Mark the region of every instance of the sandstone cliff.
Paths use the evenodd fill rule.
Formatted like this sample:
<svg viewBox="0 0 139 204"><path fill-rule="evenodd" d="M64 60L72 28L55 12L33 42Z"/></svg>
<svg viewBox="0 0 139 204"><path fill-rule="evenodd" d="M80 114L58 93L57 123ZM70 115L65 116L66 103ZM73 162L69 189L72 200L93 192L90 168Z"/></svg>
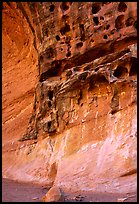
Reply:
<svg viewBox="0 0 139 204"><path fill-rule="evenodd" d="M136 148L137 138L137 121L136 110L137 102L136 98L137 80L137 7L136 2L44 2L37 3L29 2L20 2L16 3L4 2L2 14L2 142L3 146L2 163L3 177L10 178L21 181L40 183L50 186L55 185L60 186L64 191L89 190L113 192L131 192L136 190L136 168L137 152Z"/></svg>

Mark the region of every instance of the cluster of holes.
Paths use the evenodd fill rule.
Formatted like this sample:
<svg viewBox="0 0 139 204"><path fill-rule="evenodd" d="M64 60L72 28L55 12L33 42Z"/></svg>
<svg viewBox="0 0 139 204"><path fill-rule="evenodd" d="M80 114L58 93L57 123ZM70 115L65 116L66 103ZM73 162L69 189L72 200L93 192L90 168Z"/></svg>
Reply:
<svg viewBox="0 0 139 204"><path fill-rule="evenodd" d="M104 20L104 17L102 16L100 16L100 20Z"/></svg>
<svg viewBox="0 0 139 204"><path fill-rule="evenodd" d="M127 6L124 2L120 2L118 6L118 11L121 12L125 12L127 8Z"/></svg>
<svg viewBox="0 0 139 204"><path fill-rule="evenodd" d="M123 78L128 72L127 68L123 67L124 66L119 65L114 72L113 75L118 78Z"/></svg>
<svg viewBox="0 0 139 204"><path fill-rule="evenodd" d="M89 42L94 43L94 39L90 39L92 40Z"/></svg>
<svg viewBox="0 0 139 204"><path fill-rule="evenodd" d="M49 9L51 13L52 12L53 12L55 7L53 3L52 6L51 4Z"/></svg>

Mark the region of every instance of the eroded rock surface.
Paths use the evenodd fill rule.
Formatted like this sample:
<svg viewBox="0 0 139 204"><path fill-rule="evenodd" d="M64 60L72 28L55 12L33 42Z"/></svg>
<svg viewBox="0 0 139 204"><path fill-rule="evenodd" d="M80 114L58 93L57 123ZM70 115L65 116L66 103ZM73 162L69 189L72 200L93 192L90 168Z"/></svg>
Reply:
<svg viewBox="0 0 139 204"><path fill-rule="evenodd" d="M136 191L137 139L137 118L136 114L137 96L137 8L136 2L89 2L85 3L81 2L47 2L35 3L3 3L3 124L3 176L21 181L26 181L42 183L48 186L57 185L65 191L74 191L79 190L105 192L132 192ZM16 24L17 34L12 25Z"/></svg>

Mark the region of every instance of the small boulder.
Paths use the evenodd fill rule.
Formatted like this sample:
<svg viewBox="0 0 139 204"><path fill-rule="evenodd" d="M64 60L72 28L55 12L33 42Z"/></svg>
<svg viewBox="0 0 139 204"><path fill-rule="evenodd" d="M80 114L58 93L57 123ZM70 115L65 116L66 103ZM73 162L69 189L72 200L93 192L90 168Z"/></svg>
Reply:
<svg viewBox="0 0 139 204"><path fill-rule="evenodd" d="M53 186L46 194L46 195L42 197L42 202L64 202L64 197L60 189L61 188L59 188L55 186Z"/></svg>

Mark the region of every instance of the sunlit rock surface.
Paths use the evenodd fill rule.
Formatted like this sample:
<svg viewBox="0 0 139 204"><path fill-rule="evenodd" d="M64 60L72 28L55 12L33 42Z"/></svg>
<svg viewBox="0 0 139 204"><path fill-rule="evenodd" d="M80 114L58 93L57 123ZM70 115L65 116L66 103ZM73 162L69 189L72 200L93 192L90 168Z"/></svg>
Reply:
<svg viewBox="0 0 139 204"><path fill-rule="evenodd" d="M137 101L137 7L136 2L45 2L27 3L23 2L13 3L3 3L2 20L2 122L3 157L2 162L3 177L22 181L40 183L49 186L55 185L60 187L63 191L90 190L101 192L136 192L137 146L137 115L136 113Z"/></svg>

